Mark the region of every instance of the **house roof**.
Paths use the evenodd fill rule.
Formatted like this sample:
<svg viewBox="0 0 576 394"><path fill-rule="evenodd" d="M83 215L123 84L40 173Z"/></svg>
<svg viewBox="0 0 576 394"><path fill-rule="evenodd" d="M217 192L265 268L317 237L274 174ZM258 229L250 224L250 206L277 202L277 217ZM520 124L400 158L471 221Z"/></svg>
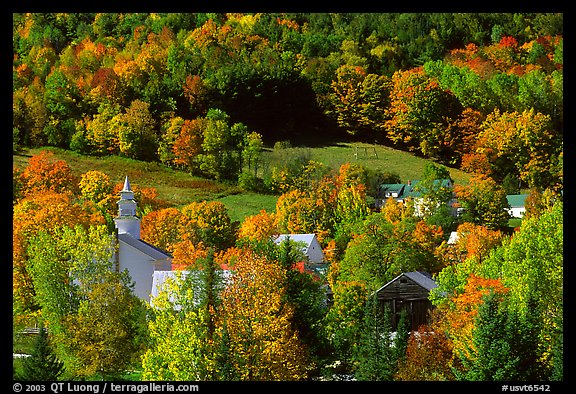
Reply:
<svg viewBox="0 0 576 394"><path fill-rule="evenodd" d="M393 283L400 279L401 277L406 276L420 286L428 291L438 286L436 282L433 280L429 274L417 271L411 272L403 273L399 275L395 278L390 281L377 290L376 293L377 293L389 286Z"/></svg>
<svg viewBox="0 0 576 394"><path fill-rule="evenodd" d="M447 242L447 244L452 245L456 244L458 242L459 238L458 232L456 231L452 231L450 234L449 238Z"/></svg>
<svg viewBox="0 0 576 394"><path fill-rule="evenodd" d="M511 208L522 207L526 206L525 205L526 198L528 197L528 194L517 194L515 195L508 195L506 196L508 203Z"/></svg>
<svg viewBox="0 0 576 394"><path fill-rule="evenodd" d="M172 256L158 248L155 247L140 239L134 237L128 233L118 234L118 240L127 244L145 254L155 260L164 260L172 257Z"/></svg>
<svg viewBox="0 0 576 394"><path fill-rule="evenodd" d="M406 184L381 184L380 187L381 191L384 192L396 192L400 193L405 185Z"/></svg>
<svg viewBox="0 0 576 394"><path fill-rule="evenodd" d="M418 284L424 288L428 290L430 290L437 287L437 283L433 280L429 274L417 271L413 272L404 273L404 275L408 277Z"/></svg>
<svg viewBox="0 0 576 394"><path fill-rule="evenodd" d="M307 249L309 247L316 237L316 235L312 233L313 234L281 234L279 235L274 239L274 243L278 244L285 240L287 238L288 238L292 241L297 242L301 242L305 243Z"/></svg>
<svg viewBox="0 0 576 394"><path fill-rule="evenodd" d="M415 186L421 181L418 180L414 180L407 184L380 184L380 190L382 193L389 192L391 193L394 192L398 193L398 198L402 199L409 197L420 197L424 190L415 190ZM451 179L438 179L433 181L433 188L440 188L442 187L447 188L451 187Z"/></svg>

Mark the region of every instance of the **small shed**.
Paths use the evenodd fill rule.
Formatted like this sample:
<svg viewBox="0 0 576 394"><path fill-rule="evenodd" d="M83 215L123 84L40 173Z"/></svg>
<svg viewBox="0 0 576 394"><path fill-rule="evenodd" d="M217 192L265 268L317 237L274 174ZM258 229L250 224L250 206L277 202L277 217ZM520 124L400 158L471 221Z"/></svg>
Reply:
<svg viewBox="0 0 576 394"><path fill-rule="evenodd" d="M430 290L438 286L428 273L415 271L413 272L402 273L376 291L377 298L382 306L390 308L392 319L392 329L396 330L402 309L407 312L407 316L410 322L411 331L417 331L419 326L428 323L429 312L434 308L428 298Z"/></svg>

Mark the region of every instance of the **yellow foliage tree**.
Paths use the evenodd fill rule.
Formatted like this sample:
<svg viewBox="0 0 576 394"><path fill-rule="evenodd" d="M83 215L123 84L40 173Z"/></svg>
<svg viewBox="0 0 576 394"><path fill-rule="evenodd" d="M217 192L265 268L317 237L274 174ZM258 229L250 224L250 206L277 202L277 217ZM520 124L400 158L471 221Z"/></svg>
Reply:
<svg viewBox="0 0 576 394"><path fill-rule="evenodd" d="M275 213L269 213L262 209L258 214L246 217L240 227L239 232L239 238L255 241L261 241L269 239L275 234L279 234L275 223Z"/></svg>
<svg viewBox="0 0 576 394"><path fill-rule="evenodd" d="M229 284L222 294L222 308L218 318L220 335L226 334L229 339L229 352L232 366L240 380L302 380L308 377L308 371L311 366L299 338L299 333L291 327L291 319L294 313L293 307L283 302L285 291L285 272L277 265L247 250L236 259L234 266L234 273Z"/></svg>

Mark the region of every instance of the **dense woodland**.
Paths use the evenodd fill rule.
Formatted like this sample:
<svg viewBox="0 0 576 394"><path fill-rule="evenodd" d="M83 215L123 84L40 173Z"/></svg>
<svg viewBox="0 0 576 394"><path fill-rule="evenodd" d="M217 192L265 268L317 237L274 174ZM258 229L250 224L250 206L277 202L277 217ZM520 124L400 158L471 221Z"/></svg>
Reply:
<svg viewBox="0 0 576 394"><path fill-rule="evenodd" d="M542 381L563 380L563 14L107 14L13 14L13 151L50 145L93 156L116 155L152 162L247 189L278 195L276 209L233 222L221 202L193 202L180 206L165 206L153 188L135 188L142 224L142 239L172 254L175 269L196 269L202 273L200 285L178 280L153 309L143 304L130 293L130 278L109 269L114 250L109 247L120 185L96 169L75 177L67 163L46 152L31 157L26 168L13 168L13 316L15 329L40 322L48 327L49 335L39 335L37 352L14 377L34 380L34 362L43 362L52 379L100 378L118 379L135 370L143 380L290 380L354 378L360 380L504 380ZM263 165L261 152L302 143L326 144L347 139L391 146L430 159L420 178L425 209L417 213L413 204L389 200L378 210L367 202L376 195L378 182L398 182L401 174L377 173L352 162L335 169L302 157L288 157L271 169ZM440 285L429 296L435 308L429 325L410 335L403 329L391 340L388 311L375 307L372 293L399 273L426 270ZM290 242L274 245L270 237L282 233L316 233L329 263L325 278L294 268L303 257ZM518 228L509 229L506 195L529 189L526 214ZM433 188L434 180L450 178L450 167L472 173L471 183L450 190ZM445 202L453 192L464 214L454 217ZM232 283L223 290L218 279L224 266L234 272ZM460 235L455 245L446 244L451 230ZM331 302L325 303L326 283L331 290Z"/></svg>

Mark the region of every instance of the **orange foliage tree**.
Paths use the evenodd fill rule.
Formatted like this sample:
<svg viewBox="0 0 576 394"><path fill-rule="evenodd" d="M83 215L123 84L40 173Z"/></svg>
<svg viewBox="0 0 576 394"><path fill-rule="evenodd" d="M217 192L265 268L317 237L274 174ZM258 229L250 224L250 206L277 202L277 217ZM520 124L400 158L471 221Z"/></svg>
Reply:
<svg viewBox="0 0 576 394"><path fill-rule="evenodd" d="M181 240L181 231L178 225L182 217L181 211L175 208L166 208L150 212L142 217L141 226L141 239L157 247L165 250L171 253L174 251L174 245Z"/></svg>
<svg viewBox="0 0 576 394"><path fill-rule="evenodd" d="M482 298L491 292L498 294L504 294L509 290L501 283L500 279L487 279L470 273L467 280L464 288L464 292L454 297L451 307L443 306L439 308L445 311L442 327L448 333L453 345L453 352L456 357L463 353L468 358L471 356L470 351L475 349L472 341L475 322L479 306L484 302Z"/></svg>
<svg viewBox="0 0 576 394"><path fill-rule="evenodd" d="M457 239L455 245L448 245L445 241L440 245L436 251L436 255L443 261L444 265L452 265L460 263L472 257L477 257L479 265L488 255L490 250L500 245L505 238L503 233L498 230L491 230L485 226L473 224L474 223L466 222L458 226L457 231Z"/></svg>
<svg viewBox="0 0 576 394"><path fill-rule="evenodd" d="M20 192L24 196L42 192L46 192L51 191L57 193L63 193L65 192L76 193L78 180L77 180L68 164L63 160L56 160L53 153L48 151L41 151L40 153L31 157L27 165L21 174L21 188Z"/></svg>
<svg viewBox="0 0 576 394"><path fill-rule="evenodd" d="M242 223L239 230L238 238L254 241L262 241L270 239L274 235L279 234L275 222L275 213L269 213L262 209L258 214L249 216L246 217Z"/></svg>
<svg viewBox="0 0 576 394"><path fill-rule="evenodd" d="M444 331L439 328L439 319L442 319L442 315L436 308L432 313L432 317L430 325L421 325L417 331L411 333L408 341L405 358L399 360L399 365L396 373L394 379L400 381L441 381L454 380L455 378L452 368L458 366L456 360L453 356L453 347L451 341Z"/></svg>

